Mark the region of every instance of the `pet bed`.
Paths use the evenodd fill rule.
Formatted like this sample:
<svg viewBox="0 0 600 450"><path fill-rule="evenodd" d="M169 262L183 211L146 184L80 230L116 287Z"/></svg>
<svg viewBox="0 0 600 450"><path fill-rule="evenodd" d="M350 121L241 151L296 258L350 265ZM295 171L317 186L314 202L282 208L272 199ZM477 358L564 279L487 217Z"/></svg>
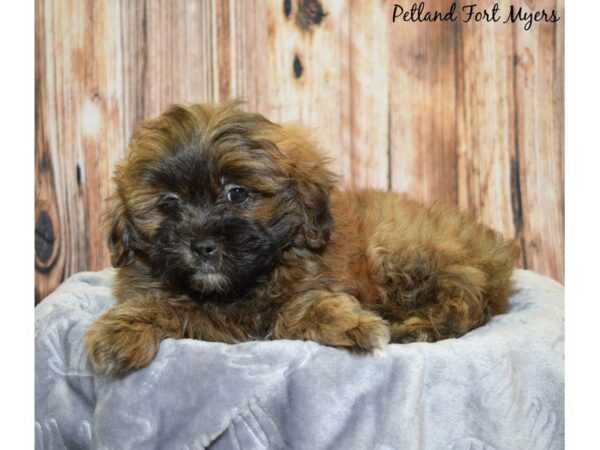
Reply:
<svg viewBox="0 0 600 450"><path fill-rule="evenodd" d="M564 341L563 286L531 271L515 271L517 290L512 297L509 312L458 339L436 343L390 344L384 356L358 356L311 342L293 341L262 341L233 345L186 340L165 340L151 365L122 379L112 380L92 375L82 344L82 333L97 315L111 305L110 284L114 272L110 269L99 272L75 274L36 307L35 422L36 449L244 449L555 449L564 448Z"/></svg>

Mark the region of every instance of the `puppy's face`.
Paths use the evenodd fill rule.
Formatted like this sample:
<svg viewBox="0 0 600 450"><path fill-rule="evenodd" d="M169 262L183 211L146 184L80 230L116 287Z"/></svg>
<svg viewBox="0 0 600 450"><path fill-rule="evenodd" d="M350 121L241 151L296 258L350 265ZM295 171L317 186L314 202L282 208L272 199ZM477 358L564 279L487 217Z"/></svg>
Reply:
<svg viewBox="0 0 600 450"><path fill-rule="evenodd" d="M333 179L316 147L300 128L275 125L258 115L241 112L233 102L222 106L199 105L174 107L157 119L144 123L132 138L128 158L117 167L116 178L117 188L109 211L110 231L109 243L115 267L123 267L137 261L150 268L154 277L161 280L168 289L200 297L236 298L266 280L279 263L283 252L292 248L303 248L313 252L326 244L331 226L328 199Z"/></svg>

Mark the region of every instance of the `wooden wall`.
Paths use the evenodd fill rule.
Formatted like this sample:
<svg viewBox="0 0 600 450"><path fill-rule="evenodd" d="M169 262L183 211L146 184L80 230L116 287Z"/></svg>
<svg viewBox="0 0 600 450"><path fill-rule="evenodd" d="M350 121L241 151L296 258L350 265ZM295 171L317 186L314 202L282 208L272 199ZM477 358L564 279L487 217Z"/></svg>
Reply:
<svg viewBox="0 0 600 450"><path fill-rule="evenodd" d="M431 23L391 22L394 1L275 0L271 1L215 0L36 0L36 225L35 229L36 303L50 292L66 277L80 270L98 270L110 264L100 221L103 201L111 189L110 177L113 164L123 157L130 134L141 119L157 115L171 103L219 101L234 96L245 96L250 110L256 110L275 120L300 120L315 127L323 145L334 160L346 187L372 187L407 192L422 201L458 205L509 236L517 236L522 248L521 265L563 281L564 218L563 169L563 67L564 19L555 24L538 22L527 32L521 24L443 22ZM514 1L526 10L556 9L561 18L564 14L562 0ZM444 10L451 2L429 0L425 5ZM413 3L397 1L407 8Z"/></svg>

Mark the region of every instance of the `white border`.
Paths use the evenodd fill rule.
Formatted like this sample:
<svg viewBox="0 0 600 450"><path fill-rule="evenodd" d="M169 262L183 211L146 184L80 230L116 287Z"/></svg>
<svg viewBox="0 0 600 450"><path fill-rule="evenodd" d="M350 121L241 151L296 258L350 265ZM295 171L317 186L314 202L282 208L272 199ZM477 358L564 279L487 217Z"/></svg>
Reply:
<svg viewBox="0 0 600 450"><path fill-rule="evenodd" d="M565 205L566 251L565 285L566 289L566 435L567 448L578 449L597 445L599 395L600 391L599 361L600 357L600 293L597 285L600 281L599 246L600 226L599 214L600 204L600 146L598 136L600 129L600 88L600 74L597 55L600 41L600 2L571 1L566 4L565 22L566 58L565 64L566 102L566 159L565 163L566 195Z"/></svg>
<svg viewBox="0 0 600 450"><path fill-rule="evenodd" d="M599 353L600 295L595 284L600 278L598 261L600 228L598 197L600 193L600 144L597 136L600 130L600 107L598 58L596 54L600 40L600 2L571 2L567 3L565 16L566 58L566 202L566 254L567 402L567 448L587 448L596 441L597 417L596 411L600 398ZM19 444L17 448L33 448L33 275L34 124L34 1L12 3L1 16L0 27L3 61L2 80L0 84L3 162L1 172L3 207L1 273L3 281L1 348L4 364L0 386L2 432L0 439L1 443Z"/></svg>
<svg viewBox="0 0 600 450"><path fill-rule="evenodd" d="M2 431L0 435L1 448L34 448L34 371L33 350L34 328L33 324L34 304L34 83L34 1L8 3L0 18L0 40L2 60L0 91L0 119L2 134L0 142L1 160L0 169L2 212L0 271L2 278L2 289L0 327L0 354L3 360L0 383L1 415Z"/></svg>

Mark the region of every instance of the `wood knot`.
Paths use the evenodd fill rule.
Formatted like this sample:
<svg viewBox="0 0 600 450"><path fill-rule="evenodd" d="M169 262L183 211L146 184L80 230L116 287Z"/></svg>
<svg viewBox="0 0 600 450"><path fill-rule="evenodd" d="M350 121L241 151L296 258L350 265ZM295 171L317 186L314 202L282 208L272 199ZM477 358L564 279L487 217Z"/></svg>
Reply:
<svg viewBox="0 0 600 450"><path fill-rule="evenodd" d="M289 18L292 8L292 4L291 0L284 0L283 3L283 11L286 18Z"/></svg>
<svg viewBox="0 0 600 450"><path fill-rule="evenodd" d="M293 70L294 76L297 80L298 79L302 76L303 70L302 62L297 54L295 54L293 64Z"/></svg>
<svg viewBox="0 0 600 450"><path fill-rule="evenodd" d="M41 211L38 217L35 226L35 253L38 260L44 265L48 264L53 253L56 238L55 237L52 221L49 215L46 211Z"/></svg>
<svg viewBox="0 0 600 450"><path fill-rule="evenodd" d="M319 25L327 14L318 0L298 0L298 11L296 17L296 24L303 30L310 31L312 26Z"/></svg>

